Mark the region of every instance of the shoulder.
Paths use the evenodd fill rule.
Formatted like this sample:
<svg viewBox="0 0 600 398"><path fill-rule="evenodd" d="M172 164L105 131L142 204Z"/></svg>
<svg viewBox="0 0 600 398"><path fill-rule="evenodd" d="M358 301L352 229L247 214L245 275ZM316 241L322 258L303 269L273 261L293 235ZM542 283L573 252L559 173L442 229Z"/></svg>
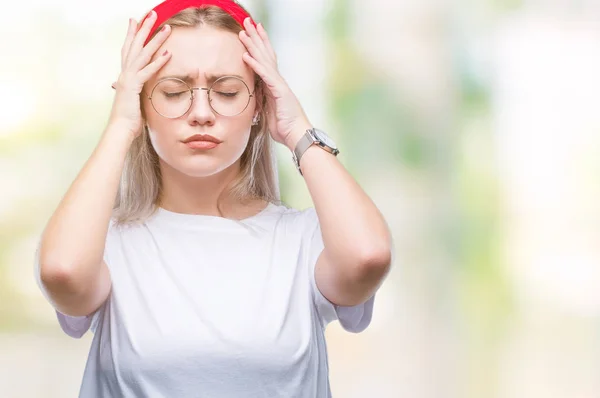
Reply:
<svg viewBox="0 0 600 398"><path fill-rule="evenodd" d="M274 213L277 214L277 230L281 233L291 234L302 236L309 239L319 231L320 227L316 211L314 207L309 207L301 209L283 206L275 206Z"/></svg>
<svg viewBox="0 0 600 398"><path fill-rule="evenodd" d="M148 233L147 229L148 229L144 222L122 222L111 216L108 227L105 244L105 252L108 253L120 248L137 245L144 240L143 237Z"/></svg>
<svg viewBox="0 0 600 398"><path fill-rule="evenodd" d="M314 207L309 207L301 209L294 208L286 205L274 205L274 212L279 214L281 218L288 222L305 225L313 223L316 221L318 221L316 211Z"/></svg>

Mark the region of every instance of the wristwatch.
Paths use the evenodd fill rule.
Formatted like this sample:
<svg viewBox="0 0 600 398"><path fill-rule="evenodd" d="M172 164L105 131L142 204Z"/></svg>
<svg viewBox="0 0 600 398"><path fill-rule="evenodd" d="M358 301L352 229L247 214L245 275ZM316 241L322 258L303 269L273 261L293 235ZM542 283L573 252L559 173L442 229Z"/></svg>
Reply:
<svg viewBox="0 0 600 398"><path fill-rule="evenodd" d="M316 128L310 128L306 132L298 142L293 152L293 160L301 176L303 175L300 166L300 160L305 151L311 146L315 144L319 147L335 156L339 155L339 151L334 141L325 133L323 131Z"/></svg>

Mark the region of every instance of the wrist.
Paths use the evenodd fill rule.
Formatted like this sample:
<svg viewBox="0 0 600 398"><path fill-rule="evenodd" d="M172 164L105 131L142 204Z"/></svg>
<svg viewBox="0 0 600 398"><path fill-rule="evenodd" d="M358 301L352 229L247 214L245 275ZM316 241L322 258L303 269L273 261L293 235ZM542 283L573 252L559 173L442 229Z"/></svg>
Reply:
<svg viewBox="0 0 600 398"><path fill-rule="evenodd" d="M104 131L103 136L107 138L112 141L116 140L122 142L127 145L131 144L139 134L135 134L131 132L129 127L126 124L120 123L117 121L110 121L107 125Z"/></svg>
<svg viewBox="0 0 600 398"><path fill-rule="evenodd" d="M285 141L285 145L293 152L297 144L301 138L305 135L306 131L313 128L312 124L308 121L304 121L299 124L297 128L292 129L292 130Z"/></svg>

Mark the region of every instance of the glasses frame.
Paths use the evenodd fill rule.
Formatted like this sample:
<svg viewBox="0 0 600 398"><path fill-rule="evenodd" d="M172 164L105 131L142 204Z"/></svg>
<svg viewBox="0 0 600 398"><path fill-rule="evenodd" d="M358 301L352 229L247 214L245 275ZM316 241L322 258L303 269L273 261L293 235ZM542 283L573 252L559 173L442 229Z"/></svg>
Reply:
<svg viewBox="0 0 600 398"><path fill-rule="evenodd" d="M163 117L170 119L177 119L187 114L191 109L195 99L194 90L202 90L207 92L207 95L211 109L217 114L226 117L234 117L239 115L245 111L250 103L252 98L255 96L255 89L252 93L244 80L239 78L240 77L226 75L215 80L208 88L204 87L193 87L186 82L178 78L168 77L161 79L155 84L149 96L147 94L147 97L156 113ZM234 115L224 115L218 112L212 105L212 101L210 95L212 89L215 84L220 81L229 78L233 78L242 82L246 88L249 94L248 101L242 111ZM188 109L179 116L173 117L165 116L157 110L152 100L152 97L159 84L168 80L174 80L182 83L187 86L190 92L190 99Z"/></svg>

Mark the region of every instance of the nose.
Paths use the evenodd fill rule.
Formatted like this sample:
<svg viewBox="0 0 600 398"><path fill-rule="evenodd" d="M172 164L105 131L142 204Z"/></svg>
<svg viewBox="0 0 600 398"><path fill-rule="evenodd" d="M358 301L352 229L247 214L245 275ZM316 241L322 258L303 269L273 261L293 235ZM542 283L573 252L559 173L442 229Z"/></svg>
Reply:
<svg viewBox="0 0 600 398"><path fill-rule="evenodd" d="M193 98L190 110L188 114L188 117L190 124L197 124L201 125L208 124L213 124L215 120L216 116L211 106L210 105L207 93L208 93L207 89L203 88L194 88L193 94Z"/></svg>

